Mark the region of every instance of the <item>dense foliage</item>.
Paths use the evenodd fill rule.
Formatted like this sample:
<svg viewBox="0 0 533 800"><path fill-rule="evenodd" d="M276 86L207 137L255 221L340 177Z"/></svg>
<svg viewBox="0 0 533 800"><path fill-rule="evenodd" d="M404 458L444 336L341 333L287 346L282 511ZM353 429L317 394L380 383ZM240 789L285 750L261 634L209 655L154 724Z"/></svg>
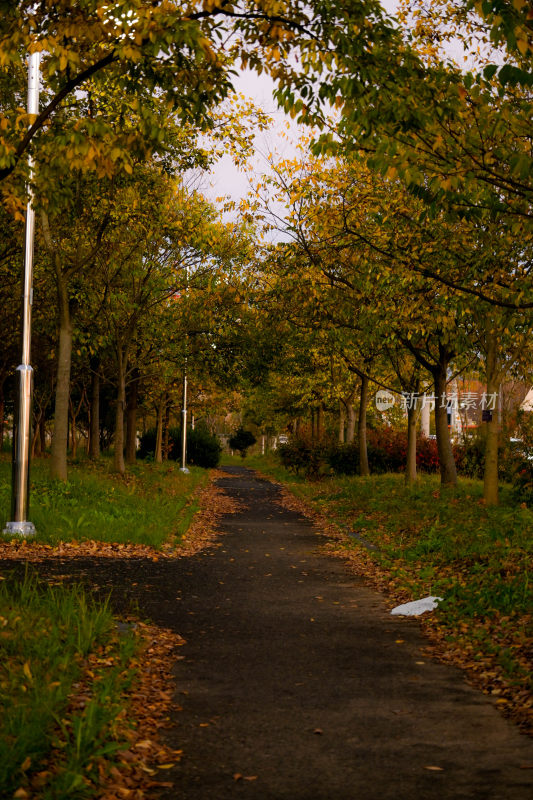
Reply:
<svg viewBox="0 0 533 800"><path fill-rule="evenodd" d="M233 450L237 450L240 454L242 458L245 458L247 450L256 443L256 438L251 431L246 430L242 427L239 427L228 440L229 447Z"/></svg>
<svg viewBox="0 0 533 800"><path fill-rule="evenodd" d="M187 432L187 440L186 444L187 450L186 463L207 469L216 467L219 463L222 447L217 437L211 433L202 425L193 429L189 428ZM180 461L182 457L182 437L180 428L171 428L168 432L168 458L173 461ZM144 459L153 460L156 446L156 429L150 429L142 435L140 442L139 456Z"/></svg>
<svg viewBox="0 0 533 800"><path fill-rule="evenodd" d="M356 475L360 473L359 462L360 453L358 443L342 444L324 441L316 442L305 436L295 436L277 449L278 456L283 466L295 474L304 476L309 479L316 479L327 474L346 475ZM368 458L371 474L404 473L407 453L407 433L388 426L367 431ZM517 502L533 505L533 450L523 448L523 444L510 442L505 448L502 444L500 455L500 480L513 485L513 495ZM454 457L460 474L469 478L482 478L484 468L484 441L479 435L454 444ZM436 439L419 436L417 440L416 461L421 472L434 473L438 471L438 455Z"/></svg>

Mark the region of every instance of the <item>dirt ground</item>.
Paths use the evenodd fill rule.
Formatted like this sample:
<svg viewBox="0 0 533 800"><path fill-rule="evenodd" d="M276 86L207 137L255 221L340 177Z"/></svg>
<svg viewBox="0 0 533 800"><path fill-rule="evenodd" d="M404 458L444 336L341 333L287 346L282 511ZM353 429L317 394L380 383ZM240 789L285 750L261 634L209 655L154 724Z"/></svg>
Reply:
<svg viewBox="0 0 533 800"><path fill-rule="evenodd" d="M139 615L178 633L186 639L174 668L176 700L181 708L172 713L171 726L160 734L170 747L183 749L182 761L164 777L175 785L156 794L165 800L222 800L241 796L253 800L416 800L477 798L481 800L529 800L533 795L533 742L499 714L492 700L468 685L459 670L433 661L423 653L426 643L416 620L390 616L384 598L346 570L343 564L319 551L324 540L307 519L280 505L280 488L242 467L228 467L216 483L239 503L238 510L219 521L221 535L200 552L187 558L75 558L49 559L35 566L48 577L80 578L97 592L110 593L117 613L137 608Z"/></svg>

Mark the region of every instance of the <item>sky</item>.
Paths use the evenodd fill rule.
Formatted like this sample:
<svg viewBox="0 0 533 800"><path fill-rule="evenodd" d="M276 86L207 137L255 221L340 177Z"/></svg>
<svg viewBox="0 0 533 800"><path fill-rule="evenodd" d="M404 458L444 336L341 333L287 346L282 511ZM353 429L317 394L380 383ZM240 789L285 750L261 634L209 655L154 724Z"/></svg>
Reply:
<svg viewBox="0 0 533 800"><path fill-rule="evenodd" d="M276 151L281 156L289 157L294 150L282 135L286 130L286 124L290 123L294 139L298 136L297 126L278 106L273 97L275 82L266 74L258 75L254 72L246 71L239 74L233 83L236 91L251 99L256 106L268 114L272 119L272 125L269 130L258 134L255 141L256 155L253 161L255 171L259 173L268 168L262 153ZM236 168L229 156L225 156L220 160L207 177L204 191L211 200L224 196L229 196L236 201L247 195L249 187L247 176Z"/></svg>
<svg viewBox="0 0 533 800"><path fill-rule="evenodd" d="M290 138L295 142L300 134L309 130L302 126L298 127L278 106L273 96L275 82L266 74L259 75L250 71L243 71L235 78L234 85L236 91L251 99L256 105L272 117L273 122L270 130L258 135L256 139L256 155L253 161L254 170L259 174L269 168L261 153L275 152L282 158L289 158L297 151L286 138L288 123L290 127ZM223 196L228 196L236 202L247 195L249 185L247 176L236 168L229 157L224 157L217 164L203 182L203 191L210 200L214 201ZM393 15L398 5L397 0L381 0L381 5L389 14Z"/></svg>
<svg viewBox="0 0 533 800"><path fill-rule="evenodd" d="M299 128L284 112L279 109L273 97L275 82L266 74L258 75L253 72L247 71L239 74L234 81L235 89L254 101L255 104L270 115L273 121L270 131L258 135L256 139L256 155L253 161L254 171L259 174L268 171L268 166L261 154L267 152L277 152L280 157L290 158L296 151L286 137L288 122L290 126L291 137L295 142L299 134L307 130L304 125ZM247 176L236 168L229 157L223 157L203 181L201 187L209 199L213 201L222 196L227 196L236 201L246 196L249 188ZM449 55L459 63L463 62L464 51L459 43L447 49ZM381 0L381 5L389 15L394 16L398 6L398 0Z"/></svg>

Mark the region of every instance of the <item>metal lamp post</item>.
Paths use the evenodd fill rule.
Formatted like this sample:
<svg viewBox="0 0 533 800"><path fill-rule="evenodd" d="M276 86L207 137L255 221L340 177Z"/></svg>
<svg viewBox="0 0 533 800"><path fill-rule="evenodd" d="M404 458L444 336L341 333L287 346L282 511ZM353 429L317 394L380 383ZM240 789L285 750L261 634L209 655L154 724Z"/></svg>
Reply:
<svg viewBox="0 0 533 800"><path fill-rule="evenodd" d="M187 377L188 355L188 332L185 335L185 354L183 372L183 388L182 395L183 399L182 412L182 445L181 464L180 471L184 473L190 473L186 465L187 451ZM186 264L186 296L188 296L189 288L189 264Z"/></svg>
<svg viewBox="0 0 533 800"><path fill-rule="evenodd" d="M185 357L183 377L183 396L182 419L182 445L181 464L180 471L186 473L190 473L186 465L187 443L187 357Z"/></svg>
<svg viewBox="0 0 533 800"><path fill-rule="evenodd" d="M26 212L22 320L22 361L17 370L19 378L19 398L13 434L12 488L12 521L6 522L5 533L32 536L36 533L34 524L27 520L29 504L29 476L30 454L31 411L33 372L30 362L31 334L31 319L33 271L34 222L35 218L31 185L34 169L33 156L29 155L29 178L30 182ZM33 115L38 114L39 94L40 52L29 55L27 112Z"/></svg>

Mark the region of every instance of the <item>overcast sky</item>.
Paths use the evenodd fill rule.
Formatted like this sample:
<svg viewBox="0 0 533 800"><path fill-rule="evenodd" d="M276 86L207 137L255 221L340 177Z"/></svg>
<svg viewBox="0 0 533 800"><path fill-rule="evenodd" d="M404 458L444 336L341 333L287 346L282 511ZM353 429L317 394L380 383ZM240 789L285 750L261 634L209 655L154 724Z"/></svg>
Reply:
<svg viewBox="0 0 533 800"><path fill-rule="evenodd" d="M273 97L275 82L266 74L258 75L253 72L247 71L242 73L235 79L234 84L237 91L242 93L272 117L273 123L270 131L258 135L256 141L257 155L253 161L254 169L258 174L267 171L267 165L260 153L265 152L277 152L280 157L291 157L295 152L291 144L280 134L285 133L288 120L291 126L291 135L294 140L298 139L299 131L298 126L279 109ZM222 196L228 196L235 200L243 198L248 192L248 180L245 174L236 168L229 157L221 159L203 184L203 191L212 200ZM381 5L392 17L395 13L398 5L397 0L381 0ZM460 47L450 50L450 55L461 62L463 53ZM309 130L302 126L300 131Z"/></svg>
<svg viewBox="0 0 533 800"><path fill-rule="evenodd" d="M289 117L280 110L273 97L275 82L266 74L258 75L254 72L244 71L234 81L236 90L252 100L260 108L272 117L273 123L270 131L259 134L256 140L257 154L254 160L254 169L259 173L267 170L267 165L260 152L277 152L280 157L291 157L294 151L287 139L281 136L282 132L286 133L286 124L290 122L292 135L295 140L298 136L298 128ZM229 196L237 201L248 193L248 180L245 174L236 168L229 157L223 157L203 183L204 193L212 200L222 196ZM398 0L381 0L381 4L389 14L394 14Z"/></svg>

